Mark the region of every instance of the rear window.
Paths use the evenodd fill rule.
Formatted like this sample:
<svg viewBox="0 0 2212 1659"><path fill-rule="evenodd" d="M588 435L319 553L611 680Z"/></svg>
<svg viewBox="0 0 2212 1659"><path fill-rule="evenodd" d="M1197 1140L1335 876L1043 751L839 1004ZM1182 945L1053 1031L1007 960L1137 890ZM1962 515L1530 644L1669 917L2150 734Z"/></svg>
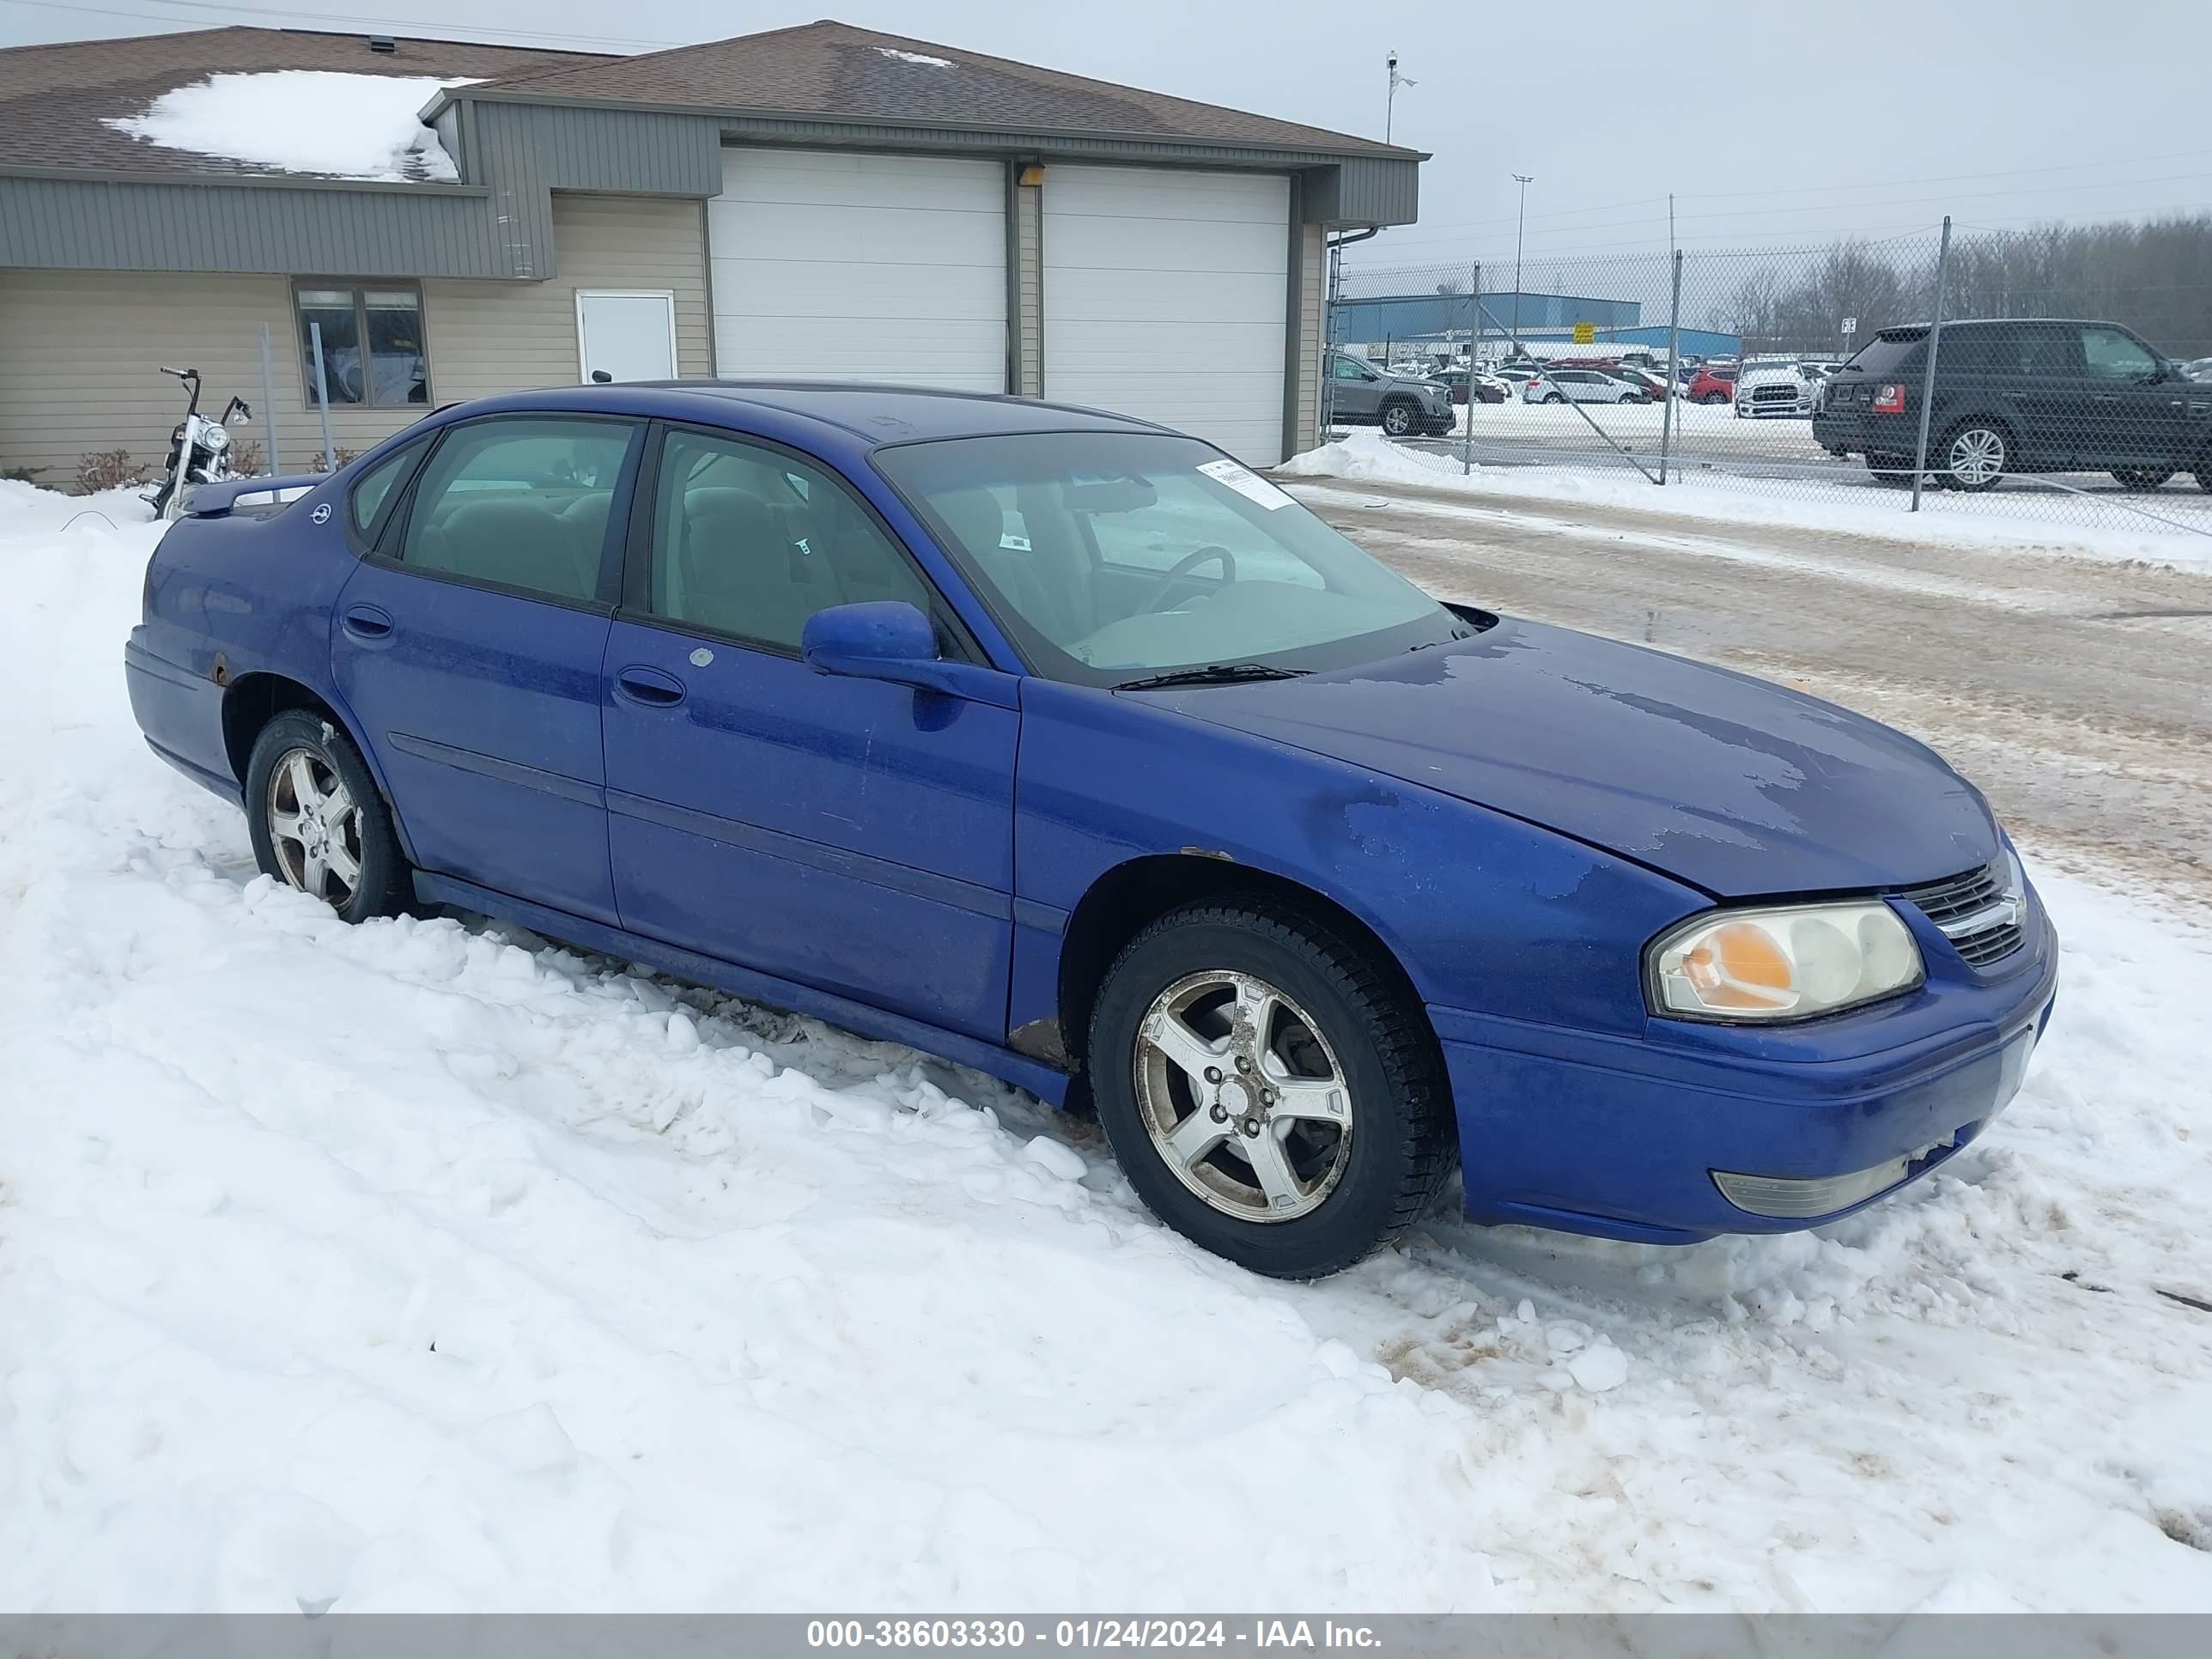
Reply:
<svg viewBox="0 0 2212 1659"><path fill-rule="evenodd" d="M1886 331L1879 334L1851 359L1846 367L1875 376L1894 374L1914 367L1919 361L1926 331L1923 328L1906 331Z"/></svg>

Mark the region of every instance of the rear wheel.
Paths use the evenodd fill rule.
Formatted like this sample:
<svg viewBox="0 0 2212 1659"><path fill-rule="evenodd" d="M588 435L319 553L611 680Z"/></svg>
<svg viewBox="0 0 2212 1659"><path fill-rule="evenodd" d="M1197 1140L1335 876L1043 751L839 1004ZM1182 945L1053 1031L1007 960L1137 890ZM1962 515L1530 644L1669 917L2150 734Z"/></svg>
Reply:
<svg viewBox="0 0 2212 1659"><path fill-rule="evenodd" d="M1395 438L1413 434L1419 421L1419 412L1416 405L1408 401L1399 399L1384 404L1381 412L1381 425L1386 434Z"/></svg>
<svg viewBox="0 0 2212 1659"><path fill-rule="evenodd" d="M2174 476L2174 468L2117 468L2112 470L2112 476L2122 485L2131 489L2157 489Z"/></svg>
<svg viewBox="0 0 2212 1659"><path fill-rule="evenodd" d="M346 734L311 712L294 708L277 714L263 729L251 751L245 783L251 839L262 871L327 904L346 922L397 914L412 896L410 874L386 805L358 750Z"/></svg>
<svg viewBox="0 0 2212 1659"><path fill-rule="evenodd" d="M2000 423L1983 417L1970 417L1949 428L1933 457L1935 474L1949 487L1969 492L1986 491L1996 485L2012 460L2010 434Z"/></svg>
<svg viewBox="0 0 2212 1659"><path fill-rule="evenodd" d="M1442 1062L1417 1004L1390 975L1352 945L1297 911L1256 901L1187 907L1150 924L1122 951L1101 988L1090 1037L1089 1072L1098 1117L1133 1188L1166 1224L1206 1249L1259 1273L1289 1279L1316 1278L1347 1267L1398 1236L1432 1203L1457 1156Z"/></svg>
<svg viewBox="0 0 2212 1659"><path fill-rule="evenodd" d="M1714 392L1706 394L1698 399L1701 404L1709 406L1731 402L1729 395L1723 392Z"/></svg>
<svg viewBox="0 0 2212 1659"><path fill-rule="evenodd" d="M1562 393L1553 392L1546 394L1540 400L1544 404L1562 404L1567 400Z"/></svg>

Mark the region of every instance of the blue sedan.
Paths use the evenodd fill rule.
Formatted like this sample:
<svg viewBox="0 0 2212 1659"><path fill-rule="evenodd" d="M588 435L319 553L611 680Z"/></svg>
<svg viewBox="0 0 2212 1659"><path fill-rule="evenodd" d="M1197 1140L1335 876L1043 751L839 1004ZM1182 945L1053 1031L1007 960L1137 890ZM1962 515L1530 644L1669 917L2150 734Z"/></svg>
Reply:
<svg viewBox="0 0 2212 1659"><path fill-rule="evenodd" d="M1470 1215L1653 1243L1802 1228L1853 1211L1936 1167L1981 1133L2014 1093L2055 994L2053 929L1982 797L1931 751L1899 732L1770 684L1622 643L1430 599L1227 455L1160 427L1083 409L889 387L707 383L548 390L442 410L330 477L202 487L154 554L125 667L137 718L158 756L245 807L261 867L357 922L416 903L454 905L948 1057L1098 1116L1133 1186L1168 1224L1260 1273L1310 1278L1354 1263L1416 1220L1459 1168Z"/></svg>

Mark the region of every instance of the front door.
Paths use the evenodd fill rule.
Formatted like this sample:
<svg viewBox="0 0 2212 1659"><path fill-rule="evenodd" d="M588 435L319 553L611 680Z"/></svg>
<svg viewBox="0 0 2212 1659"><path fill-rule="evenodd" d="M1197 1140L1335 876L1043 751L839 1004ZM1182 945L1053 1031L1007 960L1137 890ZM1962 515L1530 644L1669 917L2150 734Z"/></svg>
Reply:
<svg viewBox="0 0 2212 1659"><path fill-rule="evenodd" d="M1334 383L1332 394L1332 411L1339 417L1373 418L1380 410L1382 377L1349 355L1337 354L1331 356L1331 370Z"/></svg>
<svg viewBox="0 0 2212 1659"><path fill-rule="evenodd" d="M671 380L678 376L673 291L580 290L577 295L579 352L583 382Z"/></svg>
<svg viewBox="0 0 2212 1659"><path fill-rule="evenodd" d="M2090 418L2085 423L2084 452L2092 461L2173 468L2185 464L2191 453L2186 381L2160 380L2164 363L2148 346L2124 330L2106 325L2088 325L2081 330L2083 361L2088 380Z"/></svg>
<svg viewBox="0 0 2212 1659"><path fill-rule="evenodd" d="M868 600L905 599L938 618L947 651L961 651L955 625L909 556L846 484L819 465L789 452L722 434L665 428L641 477L647 499L605 659L611 683L605 726L611 848L622 924L632 931L994 1042L1004 1042L1011 934L1012 778L1018 722L1008 676L1005 707L882 682L820 675L799 659L805 621L826 605Z"/></svg>
<svg viewBox="0 0 2212 1659"><path fill-rule="evenodd" d="M616 919L607 860L600 727L603 671L617 571L609 532L640 430L635 422L577 416L498 416L455 425L443 434L413 490L347 582L336 608L332 641L335 680L381 765L417 861L428 870L610 922Z"/></svg>

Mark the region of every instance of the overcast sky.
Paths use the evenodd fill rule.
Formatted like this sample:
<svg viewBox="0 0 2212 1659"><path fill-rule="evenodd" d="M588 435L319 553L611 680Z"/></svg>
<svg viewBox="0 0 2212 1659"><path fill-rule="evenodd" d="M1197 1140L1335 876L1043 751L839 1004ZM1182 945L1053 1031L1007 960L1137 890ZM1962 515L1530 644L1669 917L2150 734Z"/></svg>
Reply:
<svg viewBox="0 0 2212 1659"><path fill-rule="evenodd" d="M1368 264L1483 258L1493 270L1512 258L1516 173L1528 173L1528 260L1664 249L1668 192L1674 192L1685 246L1778 245L1931 228L1948 210L1962 225L1998 227L2212 207L2212 4L2206 0L1692 0L1678 3L1343 4L1341 0L0 0L0 42L9 45L234 22L335 27L636 52L802 22L823 9L856 24L1372 137L1382 136L1387 52L1418 84L1400 90L1394 137L1434 154L1423 170L1420 223L1388 233L1358 252Z"/></svg>

